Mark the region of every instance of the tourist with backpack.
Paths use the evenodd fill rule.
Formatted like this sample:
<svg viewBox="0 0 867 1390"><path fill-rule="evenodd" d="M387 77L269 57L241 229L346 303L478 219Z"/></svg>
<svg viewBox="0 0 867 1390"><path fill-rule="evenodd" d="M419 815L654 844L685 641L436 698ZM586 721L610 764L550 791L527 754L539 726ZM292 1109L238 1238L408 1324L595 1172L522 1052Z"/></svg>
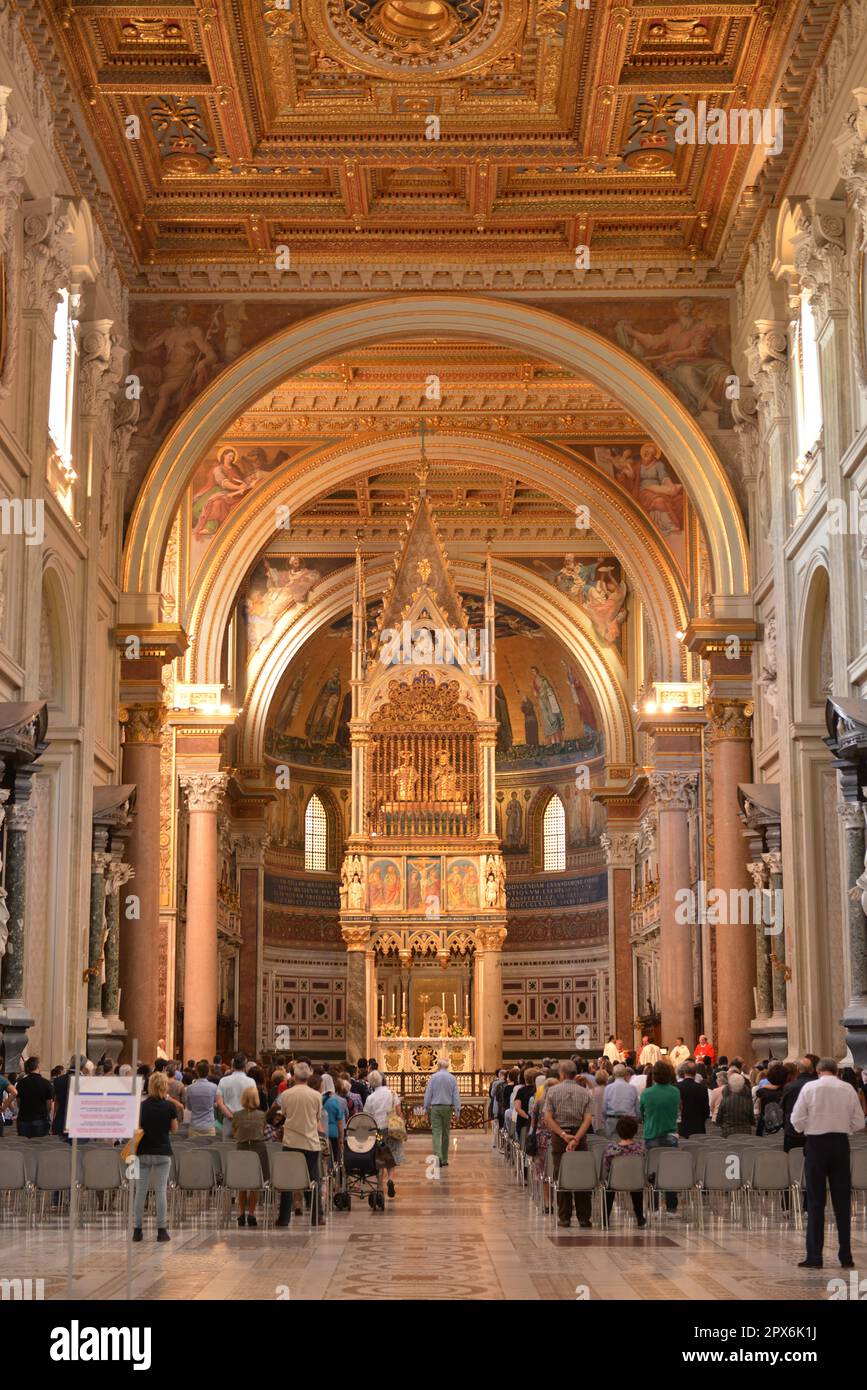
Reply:
<svg viewBox="0 0 867 1390"><path fill-rule="evenodd" d="M777 1134L784 1128L785 1118L782 1102L783 1090L787 1076L786 1069L780 1062L774 1062L768 1068L766 1084L760 1086L755 1095L756 1136Z"/></svg>

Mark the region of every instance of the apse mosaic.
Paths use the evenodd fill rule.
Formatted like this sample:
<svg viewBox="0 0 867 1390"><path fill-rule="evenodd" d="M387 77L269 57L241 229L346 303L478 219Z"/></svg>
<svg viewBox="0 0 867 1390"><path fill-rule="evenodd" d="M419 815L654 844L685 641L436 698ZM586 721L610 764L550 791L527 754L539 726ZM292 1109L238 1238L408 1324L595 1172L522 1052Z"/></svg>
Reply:
<svg viewBox="0 0 867 1390"><path fill-rule="evenodd" d="M495 694L497 725L497 766L502 770L528 770L590 761L605 754L600 721L578 666L562 644L529 618L504 605L496 605L498 678ZM266 734L266 752L275 762L287 759L325 766L348 767L350 742L350 623L341 617L311 638L283 675L271 707ZM291 588L269 583L261 566L254 573L251 589L253 605L272 601L276 610L253 611L253 632L263 631L294 603L304 602ZM272 556L263 563L288 575L295 573L300 590L305 590L308 569L317 571L317 578L344 561ZM480 600L466 597L471 625L477 623ZM380 604L368 605L369 626L372 631Z"/></svg>

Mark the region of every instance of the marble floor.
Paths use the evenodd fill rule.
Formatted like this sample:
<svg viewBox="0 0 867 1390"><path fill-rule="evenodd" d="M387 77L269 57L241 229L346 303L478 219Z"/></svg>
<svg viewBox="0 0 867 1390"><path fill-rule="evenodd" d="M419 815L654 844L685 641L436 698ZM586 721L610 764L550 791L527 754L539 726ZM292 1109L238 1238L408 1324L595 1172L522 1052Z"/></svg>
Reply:
<svg viewBox="0 0 867 1390"><path fill-rule="evenodd" d="M620 1218L610 1230L556 1230L536 1210L482 1132L458 1132L449 1165L437 1181L427 1177L428 1136L415 1136L407 1146L406 1163L397 1171L398 1195L384 1214L372 1213L366 1203L354 1202L350 1213L334 1213L327 1227L317 1232L296 1221L286 1230L238 1230L189 1223L173 1230L170 1245L156 1245L153 1230L146 1230L144 1243L132 1247L132 1296L141 1300L416 1300L530 1300L618 1299L827 1300L829 1279L840 1273L828 1247L824 1272L805 1272L795 1267L803 1252L803 1236L778 1226L735 1232L716 1221L701 1232L684 1218L661 1221L656 1229L639 1231L631 1218ZM64 1226L30 1230L18 1223L0 1227L0 1277L44 1280L44 1298L110 1300L126 1298L127 1241L115 1225L90 1224L77 1233L71 1296L67 1280L69 1229ZM862 1218L855 1228L855 1265L867 1270L867 1233Z"/></svg>

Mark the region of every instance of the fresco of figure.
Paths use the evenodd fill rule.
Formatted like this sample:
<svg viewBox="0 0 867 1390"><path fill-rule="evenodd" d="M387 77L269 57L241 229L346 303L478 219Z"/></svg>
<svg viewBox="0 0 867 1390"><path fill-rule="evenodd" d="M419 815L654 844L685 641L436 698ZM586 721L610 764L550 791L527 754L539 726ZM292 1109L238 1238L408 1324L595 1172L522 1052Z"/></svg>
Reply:
<svg viewBox="0 0 867 1390"><path fill-rule="evenodd" d="M505 841L511 847L518 847L522 844L523 813L517 792L513 791L507 805L505 814L506 830Z"/></svg>
<svg viewBox="0 0 867 1390"><path fill-rule="evenodd" d="M521 710L524 717L525 744L530 747L539 747L539 731L538 718L532 701L528 695L521 700Z"/></svg>
<svg viewBox="0 0 867 1390"><path fill-rule="evenodd" d="M162 350L162 367L153 408L139 428L140 434L146 437L158 437L169 409L176 418L208 381L219 363L219 358L212 345L210 328L207 334L190 320L190 308L184 304L178 304L172 309L170 326L155 333L140 349L145 354Z"/></svg>
<svg viewBox="0 0 867 1390"><path fill-rule="evenodd" d="M708 408L717 412L726 406L725 383L733 368L720 356L716 341L717 328L707 319L707 310L690 299L682 298L676 302L676 321L657 333L643 332L622 320L615 326L615 336L618 343L643 361L661 376L687 408L696 415Z"/></svg>
<svg viewBox="0 0 867 1390"><path fill-rule="evenodd" d="M306 719L305 733L312 742L324 742L330 737L339 705L341 686L339 669L335 667L321 688Z"/></svg>
<svg viewBox="0 0 867 1390"><path fill-rule="evenodd" d="M553 687L547 677L535 666L531 666L533 691L536 696L541 715L543 739L547 745L561 742L564 736L565 722L562 710Z"/></svg>
<svg viewBox="0 0 867 1390"><path fill-rule="evenodd" d="M199 541L213 536L239 501L253 486L252 480L244 475L239 465L237 451L231 447L220 451L216 462L208 467L206 484L192 495L192 521L194 538Z"/></svg>

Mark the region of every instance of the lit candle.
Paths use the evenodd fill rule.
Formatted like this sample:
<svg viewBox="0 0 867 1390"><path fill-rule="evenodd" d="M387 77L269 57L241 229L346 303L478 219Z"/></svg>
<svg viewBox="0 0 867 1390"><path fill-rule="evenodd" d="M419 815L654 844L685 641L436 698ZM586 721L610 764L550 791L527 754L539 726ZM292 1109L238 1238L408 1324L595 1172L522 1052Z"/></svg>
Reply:
<svg viewBox="0 0 867 1390"><path fill-rule="evenodd" d="M442 1007L444 1014L445 1012L445 993L443 992L441 998L442 996Z"/></svg>

